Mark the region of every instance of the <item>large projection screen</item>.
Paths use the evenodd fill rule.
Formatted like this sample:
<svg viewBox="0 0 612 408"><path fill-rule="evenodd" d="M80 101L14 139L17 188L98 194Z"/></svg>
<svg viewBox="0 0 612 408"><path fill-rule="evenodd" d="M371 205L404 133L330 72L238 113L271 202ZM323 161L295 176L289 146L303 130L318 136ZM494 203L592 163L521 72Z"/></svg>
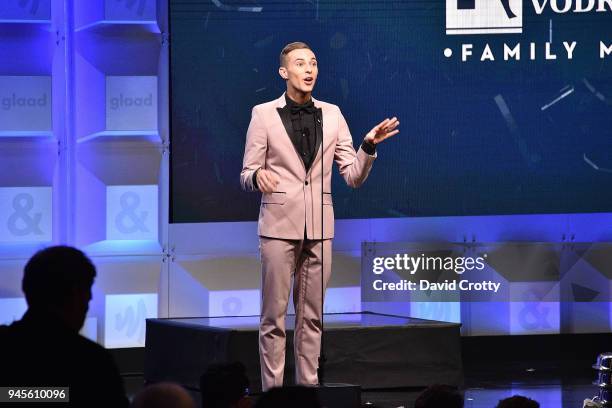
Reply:
<svg viewBox="0 0 612 408"><path fill-rule="evenodd" d="M356 191L348 188L335 170L333 189L336 218L371 218L527 214L558 214L611 212L612 200L612 10L597 11L596 0L592 10L559 12L552 7L565 3L534 0L362 1L171 1L171 220L175 223L190 223L256 220L260 195L240 191L239 179L246 131L252 106L280 97L286 86L278 75L278 54L286 43L299 40L311 44L319 63L319 78L313 95L318 99L339 105L350 126L356 148L369 128L392 114L401 118L401 133L378 148L379 157L366 184ZM501 22L477 20L484 15L497 15ZM475 34L484 24L489 32ZM502 20L514 14L509 26Z"/></svg>

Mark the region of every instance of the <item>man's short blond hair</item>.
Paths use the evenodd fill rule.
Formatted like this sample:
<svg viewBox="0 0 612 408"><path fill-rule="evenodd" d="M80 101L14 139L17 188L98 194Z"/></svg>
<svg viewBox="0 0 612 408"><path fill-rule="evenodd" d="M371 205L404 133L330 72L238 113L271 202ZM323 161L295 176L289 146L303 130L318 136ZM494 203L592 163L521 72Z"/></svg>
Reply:
<svg viewBox="0 0 612 408"><path fill-rule="evenodd" d="M292 51L298 49L307 49L311 50L310 46L307 44L303 42L293 42L286 45L285 46L282 50L280 54L280 66L285 66L286 60L286 56Z"/></svg>

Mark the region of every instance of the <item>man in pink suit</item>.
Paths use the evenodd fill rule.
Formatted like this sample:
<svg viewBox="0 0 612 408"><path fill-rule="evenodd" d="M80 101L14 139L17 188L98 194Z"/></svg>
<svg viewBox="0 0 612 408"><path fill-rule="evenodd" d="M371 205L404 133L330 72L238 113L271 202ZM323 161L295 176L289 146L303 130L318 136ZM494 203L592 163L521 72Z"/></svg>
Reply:
<svg viewBox="0 0 612 408"><path fill-rule="evenodd" d="M399 132L397 118L385 119L367 133L361 146L356 153L346 121L337 106L314 99L311 95L317 78L318 70L316 57L307 43L289 43L281 52L279 74L286 81L287 91L280 98L254 107L247 134L241 179L242 188L247 191L261 191L262 195L258 226L262 267L262 300L259 343L262 385L264 391L283 384L285 356L285 319L293 275L293 298L296 315L294 338L297 384L318 385L317 371L321 336L322 302L322 280L325 288L330 277L332 253L331 240L334 235L334 220L331 190L332 162L337 162L340 173L348 185L357 188L365 181L376 157L376 144Z"/></svg>

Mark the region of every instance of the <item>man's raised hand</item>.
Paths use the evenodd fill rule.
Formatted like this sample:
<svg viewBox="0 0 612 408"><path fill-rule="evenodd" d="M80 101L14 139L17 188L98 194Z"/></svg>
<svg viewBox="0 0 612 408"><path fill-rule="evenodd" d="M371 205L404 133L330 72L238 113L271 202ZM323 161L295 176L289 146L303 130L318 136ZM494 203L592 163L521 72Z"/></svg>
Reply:
<svg viewBox="0 0 612 408"><path fill-rule="evenodd" d="M399 131L397 128L400 122L396 117L390 119L388 118L384 120L377 125L368 132L365 137L365 141L373 144L377 144L392 136L396 135Z"/></svg>

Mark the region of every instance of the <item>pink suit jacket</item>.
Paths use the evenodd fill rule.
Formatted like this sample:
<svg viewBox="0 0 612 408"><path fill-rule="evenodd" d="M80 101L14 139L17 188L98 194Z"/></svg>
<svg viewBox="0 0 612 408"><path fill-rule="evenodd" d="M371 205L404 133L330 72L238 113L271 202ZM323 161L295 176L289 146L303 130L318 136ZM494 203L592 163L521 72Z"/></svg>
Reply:
<svg viewBox="0 0 612 408"><path fill-rule="evenodd" d="M310 169L306 171L304 164L289 136L277 109L285 107L286 102L284 93L280 98L254 107L247 135L242 169L240 177L242 188L247 191L256 191L252 178L255 171L259 169L266 169L276 174L280 181L274 193L262 194L258 225L258 235L264 237L297 240L304 239L305 235L309 239L321 239L321 149L320 145ZM334 237L334 218L331 189L332 162L337 162L341 175L350 187L357 188L366 180L377 154L369 155L360 148L355 151L348 126L338 106L313 99L315 107L321 109L323 136L323 209L324 213L323 238L328 239Z"/></svg>

